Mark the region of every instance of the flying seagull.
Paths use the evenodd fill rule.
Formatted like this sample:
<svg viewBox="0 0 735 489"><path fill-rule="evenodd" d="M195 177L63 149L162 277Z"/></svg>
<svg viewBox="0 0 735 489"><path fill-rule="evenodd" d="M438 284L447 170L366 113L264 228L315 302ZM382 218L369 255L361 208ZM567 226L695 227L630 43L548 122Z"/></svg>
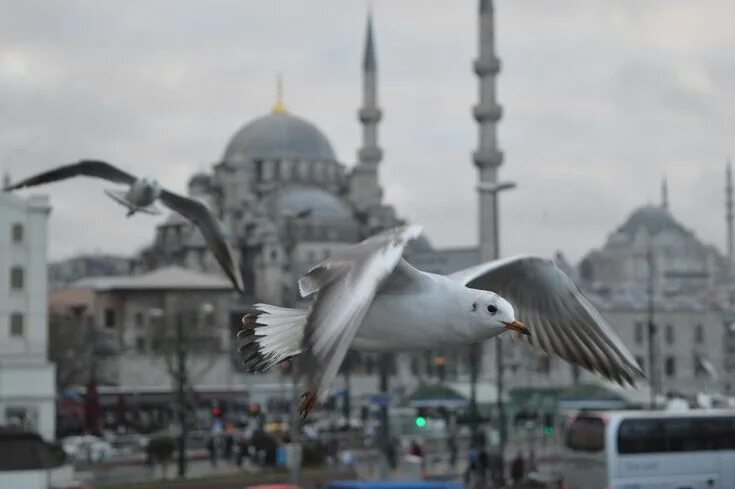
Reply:
<svg viewBox="0 0 735 489"><path fill-rule="evenodd" d="M263 370L297 355L303 358L303 371L310 383L298 406L301 416L306 417L317 400L324 399L349 348L377 352L430 349L476 343L513 330L545 352L595 372L622 385L631 384L644 375L633 357L605 320L568 277L549 260L531 256L522 256L489 262L446 276L422 272L401 258L407 243L421 234L421 226L409 225L385 231L338 253L314 267L298 281L301 296L314 298L310 309L292 309L257 303L253 312L243 318L244 329L237 335L245 340L238 350L245 356L244 363L252 371Z"/></svg>
<svg viewBox="0 0 735 489"><path fill-rule="evenodd" d="M158 211L152 206L157 199L165 206L182 215L198 227L204 237L208 247L214 255L219 264L238 292L242 293L242 281L238 267L224 238L218 223L207 207L199 201L176 194L161 187L159 183L151 177L138 178L107 162L94 160L83 160L78 162L58 167L5 187L6 191L45 184L79 176L86 176L99 178L130 187L125 191L106 190L107 195L128 209L127 217L139 212L157 215Z"/></svg>

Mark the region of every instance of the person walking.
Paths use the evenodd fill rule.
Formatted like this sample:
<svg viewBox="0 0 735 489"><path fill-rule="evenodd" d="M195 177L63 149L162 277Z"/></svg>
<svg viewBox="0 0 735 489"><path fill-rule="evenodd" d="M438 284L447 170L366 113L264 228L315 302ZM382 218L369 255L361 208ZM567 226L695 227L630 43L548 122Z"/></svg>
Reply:
<svg viewBox="0 0 735 489"><path fill-rule="evenodd" d="M519 483L523 479L525 471L524 461L522 453L519 451L516 456L512 462L511 469L511 476L513 483L513 487L518 487Z"/></svg>
<svg viewBox="0 0 735 489"><path fill-rule="evenodd" d="M209 453L210 462L213 467L217 467L217 450L216 441L214 436L210 436L207 442L206 446Z"/></svg>

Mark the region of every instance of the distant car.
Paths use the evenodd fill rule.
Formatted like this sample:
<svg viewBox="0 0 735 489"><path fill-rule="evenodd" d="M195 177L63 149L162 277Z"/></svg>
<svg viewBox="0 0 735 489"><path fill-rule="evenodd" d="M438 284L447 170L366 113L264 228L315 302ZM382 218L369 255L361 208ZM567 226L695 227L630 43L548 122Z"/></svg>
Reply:
<svg viewBox="0 0 735 489"><path fill-rule="evenodd" d="M65 452L70 459L77 462L86 461L92 463L97 463L109 458L113 453L113 449L110 443L103 439L90 435L84 435L82 436L74 436L68 437L62 440L62 446Z"/></svg>

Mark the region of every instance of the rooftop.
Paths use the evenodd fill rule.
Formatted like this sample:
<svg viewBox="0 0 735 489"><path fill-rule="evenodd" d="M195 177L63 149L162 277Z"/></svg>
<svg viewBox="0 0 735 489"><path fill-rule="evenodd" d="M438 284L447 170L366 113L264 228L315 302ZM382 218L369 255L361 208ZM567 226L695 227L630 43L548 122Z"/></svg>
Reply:
<svg viewBox="0 0 735 489"><path fill-rule="evenodd" d="M141 275L126 275L86 278L71 284L75 288L87 288L99 291L126 290L231 290L233 285L224 277L217 275L203 273L175 266L161 268Z"/></svg>

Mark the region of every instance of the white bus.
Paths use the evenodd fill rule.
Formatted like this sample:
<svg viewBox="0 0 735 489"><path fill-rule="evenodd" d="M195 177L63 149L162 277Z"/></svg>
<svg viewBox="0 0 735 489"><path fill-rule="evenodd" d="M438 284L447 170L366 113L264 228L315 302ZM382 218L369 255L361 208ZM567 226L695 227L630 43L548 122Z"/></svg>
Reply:
<svg viewBox="0 0 735 489"><path fill-rule="evenodd" d="M566 489L735 489L735 410L703 410L674 413L663 411L621 411L581 413L568 422L561 453L560 468Z"/></svg>

